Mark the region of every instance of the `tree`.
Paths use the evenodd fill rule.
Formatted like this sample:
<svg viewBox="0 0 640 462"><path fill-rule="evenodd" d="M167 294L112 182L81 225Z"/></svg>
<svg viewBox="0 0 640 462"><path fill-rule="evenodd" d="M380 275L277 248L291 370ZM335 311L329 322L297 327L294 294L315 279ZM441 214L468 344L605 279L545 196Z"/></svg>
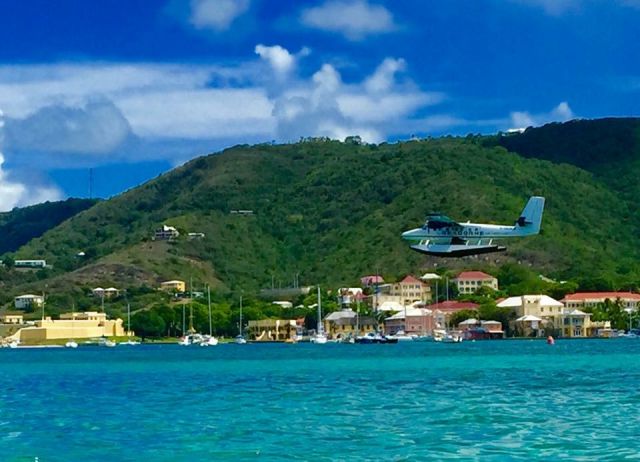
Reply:
<svg viewBox="0 0 640 462"><path fill-rule="evenodd" d="M163 318L153 310L144 310L136 313L132 318L132 328L136 333L138 335L143 338L150 337L158 337L163 335L166 326Z"/></svg>

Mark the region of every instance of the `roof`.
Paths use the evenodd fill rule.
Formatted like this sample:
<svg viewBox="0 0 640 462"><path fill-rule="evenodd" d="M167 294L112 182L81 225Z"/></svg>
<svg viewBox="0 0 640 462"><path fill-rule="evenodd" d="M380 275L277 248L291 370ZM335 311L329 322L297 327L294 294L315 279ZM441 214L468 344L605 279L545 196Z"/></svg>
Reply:
<svg viewBox="0 0 640 462"><path fill-rule="evenodd" d="M165 281L160 283L163 284L174 284L179 283L183 284L186 282L179 280L169 280L171 281Z"/></svg>
<svg viewBox="0 0 640 462"><path fill-rule="evenodd" d="M536 303L541 306L548 307L563 307L564 305L560 302L546 295L525 295L521 296L510 297L498 303L497 302L497 307L504 308L515 308L520 307L527 303Z"/></svg>
<svg viewBox="0 0 640 462"><path fill-rule="evenodd" d="M490 275L480 271L463 271L457 275L455 279L460 280L481 280L496 279Z"/></svg>
<svg viewBox="0 0 640 462"><path fill-rule="evenodd" d="M26 294L24 295L16 296L15 299L24 299L39 298L43 298L43 296L41 295Z"/></svg>
<svg viewBox="0 0 640 462"><path fill-rule="evenodd" d="M589 314L577 309L573 309L575 310L563 310L563 314L565 315L574 316L589 316Z"/></svg>
<svg viewBox="0 0 640 462"><path fill-rule="evenodd" d="M383 303L378 307L378 311L404 311L404 306L399 303L391 301L387 301Z"/></svg>
<svg viewBox="0 0 640 462"><path fill-rule="evenodd" d="M324 320L329 321L336 321L342 319L348 318L348 319L356 317L356 313L352 310L348 309L349 310L342 310L333 312L327 315L324 319Z"/></svg>
<svg viewBox="0 0 640 462"><path fill-rule="evenodd" d="M366 285L384 283L384 279L379 275L372 275L368 276L365 276L361 278L361 284Z"/></svg>
<svg viewBox="0 0 640 462"><path fill-rule="evenodd" d="M428 309L433 310L448 311L452 312L459 311L467 309L469 310L473 310L477 309L479 305L475 303L471 302L449 301L445 301L427 306Z"/></svg>
<svg viewBox="0 0 640 462"><path fill-rule="evenodd" d="M442 277L435 273L426 273L419 278L424 281L431 280L438 280Z"/></svg>
<svg viewBox="0 0 640 462"><path fill-rule="evenodd" d="M475 325L479 323L480 322L476 319L474 318L470 318L466 320L459 323L458 325Z"/></svg>
<svg viewBox="0 0 640 462"><path fill-rule="evenodd" d="M538 317L531 315L526 315L516 319L516 322L538 322L542 321L542 319Z"/></svg>
<svg viewBox="0 0 640 462"><path fill-rule="evenodd" d="M412 275L408 275L399 282L403 283L420 284L424 283Z"/></svg>
<svg viewBox="0 0 640 462"><path fill-rule="evenodd" d="M581 293L568 294L564 297L563 301L575 301L596 300L600 300L611 299L609 300L624 299L636 300L640 301L640 294L629 292L579 292Z"/></svg>
<svg viewBox="0 0 640 462"><path fill-rule="evenodd" d="M406 308L406 317L414 317L427 316L432 314L432 311L427 309L421 308ZM405 319L405 312L404 310L397 313L392 316L385 318L385 320Z"/></svg>

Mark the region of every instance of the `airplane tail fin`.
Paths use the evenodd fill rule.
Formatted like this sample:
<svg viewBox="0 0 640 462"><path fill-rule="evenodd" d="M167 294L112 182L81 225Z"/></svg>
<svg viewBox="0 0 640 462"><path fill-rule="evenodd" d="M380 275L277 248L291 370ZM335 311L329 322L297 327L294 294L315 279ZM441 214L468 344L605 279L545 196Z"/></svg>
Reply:
<svg viewBox="0 0 640 462"><path fill-rule="evenodd" d="M532 234L538 234L540 230L541 224L545 201L545 197L534 196L529 199L526 205L516 223L516 229L527 235Z"/></svg>

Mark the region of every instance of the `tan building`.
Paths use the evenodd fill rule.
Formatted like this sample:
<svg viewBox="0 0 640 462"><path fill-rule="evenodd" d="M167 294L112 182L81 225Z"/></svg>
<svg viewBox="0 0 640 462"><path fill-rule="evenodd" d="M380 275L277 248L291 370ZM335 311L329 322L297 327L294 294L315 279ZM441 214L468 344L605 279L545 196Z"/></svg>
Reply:
<svg viewBox="0 0 640 462"><path fill-rule="evenodd" d="M459 294L474 294L480 287L485 286L489 287L494 290L498 290L498 281L495 277L480 271L466 271L460 273L454 278L451 281L456 284Z"/></svg>
<svg viewBox="0 0 640 462"><path fill-rule="evenodd" d="M545 295L524 295L517 297L510 297L498 303L498 307L513 309L517 318L512 324L514 329L522 335L537 335L542 336L557 333L565 337L585 337L594 336L598 328L602 327L604 323L596 323L591 321L591 314L574 308L565 308L563 303Z"/></svg>
<svg viewBox="0 0 640 462"><path fill-rule="evenodd" d="M622 305L623 309L637 310L640 304L640 294L628 292L583 292L581 293L567 294L562 301L568 309L576 309L593 308L609 300L614 303L619 301Z"/></svg>
<svg viewBox="0 0 640 462"><path fill-rule="evenodd" d="M21 328L15 335L11 336L22 343L37 343L49 340L72 339L98 338L103 337L121 337L127 335L123 327L123 323L122 319L117 319L111 320L107 319L105 313L91 312L86 312L82 313L69 313L61 315L61 320L53 320L49 317L42 320L35 321L34 326Z"/></svg>
<svg viewBox="0 0 640 462"><path fill-rule="evenodd" d="M405 278L398 282L390 284L386 292L379 295L379 305L387 301L393 301L405 306L409 305L415 302L431 302L431 290L430 285L408 274Z"/></svg>
<svg viewBox="0 0 640 462"><path fill-rule="evenodd" d="M33 309L42 307L44 303L44 296L40 295L27 294L21 295L14 298L14 305L16 309Z"/></svg>
<svg viewBox="0 0 640 462"><path fill-rule="evenodd" d="M23 315L19 314L7 314L0 316L0 323L5 324L11 324L13 325L18 324L22 324L24 323L24 319Z"/></svg>
<svg viewBox="0 0 640 462"><path fill-rule="evenodd" d="M168 292L185 293L186 291L186 282L179 280L173 280L169 281L161 282L160 289Z"/></svg>
<svg viewBox="0 0 640 462"><path fill-rule="evenodd" d="M369 316L358 316L357 313L350 309L341 310L333 312L326 316L323 321L325 332L332 338L341 338L349 336L360 336L370 332L375 332L376 328L376 322L374 318Z"/></svg>
<svg viewBox="0 0 640 462"><path fill-rule="evenodd" d="M297 331L297 325L296 320L265 319L263 320L249 320L247 329L249 334L249 338L256 341L268 342L287 341L292 341L296 339Z"/></svg>

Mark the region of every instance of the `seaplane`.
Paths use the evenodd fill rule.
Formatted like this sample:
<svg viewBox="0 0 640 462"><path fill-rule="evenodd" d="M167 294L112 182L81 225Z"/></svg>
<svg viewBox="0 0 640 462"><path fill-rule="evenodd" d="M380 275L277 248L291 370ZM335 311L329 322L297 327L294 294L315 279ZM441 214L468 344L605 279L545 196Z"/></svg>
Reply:
<svg viewBox="0 0 640 462"><path fill-rule="evenodd" d="M402 239L415 243L409 246L413 250L424 254L442 257L459 257L505 251L506 247L495 244L494 239L531 236L539 233L541 224L545 201L544 197L533 196L528 201L525 207L514 225L477 224L468 222L464 223L459 223L440 213L428 213L425 223L422 227L402 232Z"/></svg>

